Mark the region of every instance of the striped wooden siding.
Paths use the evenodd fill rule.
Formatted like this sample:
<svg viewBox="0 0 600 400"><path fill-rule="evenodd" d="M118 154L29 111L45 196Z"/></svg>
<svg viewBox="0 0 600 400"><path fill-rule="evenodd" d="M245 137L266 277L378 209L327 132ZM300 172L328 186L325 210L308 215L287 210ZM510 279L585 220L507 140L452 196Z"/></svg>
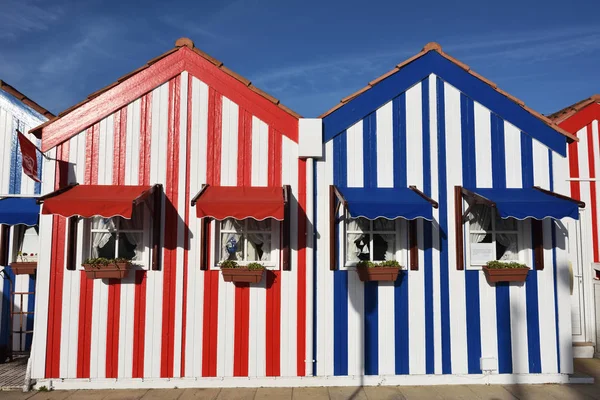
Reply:
<svg viewBox="0 0 600 400"><path fill-rule="evenodd" d="M309 335L306 322L313 313L305 308L308 286L306 270L313 267L306 250L306 161L298 159L297 131L280 132L188 72L184 72L50 151L53 155L72 164L68 178L72 182L91 184L162 184L169 207L163 206L162 271L137 271L122 281L88 280L81 271L65 270L66 219L43 215L41 232L53 245L44 247L41 262L46 268L38 277L38 290L45 292L47 299L39 302L38 314L48 316L37 319L33 378L125 378L305 376L312 366L304 363L312 358L312 348L306 345ZM200 224L189 201L205 183L226 186L274 186L291 185L293 195L291 206L291 271L275 271L260 283L238 287L223 281L218 270L200 271ZM45 171L44 192L52 191L59 172L51 165ZM76 264L81 264L81 245ZM211 264L216 261L211 250ZM83 238L79 228L79 245Z"/></svg>
<svg viewBox="0 0 600 400"><path fill-rule="evenodd" d="M17 129L26 134L29 140L39 146L41 142L32 135L26 133L30 129L44 122L46 118L22 103L6 92L0 90L0 194L39 194L41 186L22 172L21 157L16 131ZM14 275L9 266L0 266L0 268L4 268L7 275L10 279L0 279L0 296L1 300L0 315L0 344L7 344L9 335L10 307L10 280L14 282L13 290L17 292L33 292L35 288L35 279L28 275ZM23 297L23 311L34 311L35 295L28 295ZM33 327L33 314L26 318L26 329L30 331ZM18 350L20 346L19 341L19 335L13 335L13 349ZM9 260L12 260L12 239L9 248ZM41 174L41 156L38 152L38 164ZM31 344L31 335L28 335L27 350ZM18 326L18 315L12 322ZM16 301L20 303L20 297Z"/></svg>
<svg viewBox="0 0 600 400"><path fill-rule="evenodd" d="M543 221L545 270L530 272L525 284L488 284L482 271L456 269L453 186L512 188L539 186L565 194L568 161L433 74L325 143L325 160L316 163L316 193L318 230L316 292L316 374L320 376L428 374L480 374L480 357L492 357L498 360L498 373L567 373L572 371L569 293L565 227L561 222ZM354 271L344 269L340 256L335 271L329 271L329 229L328 188L331 184L354 187L402 187L414 184L440 203L439 209L434 209L434 223L418 221L419 271L407 271L396 283L362 283ZM343 254L344 238L338 228L338 254ZM522 250L524 258L533 261L533 252ZM530 246L530 237L525 237L524 247Z"/></svg>

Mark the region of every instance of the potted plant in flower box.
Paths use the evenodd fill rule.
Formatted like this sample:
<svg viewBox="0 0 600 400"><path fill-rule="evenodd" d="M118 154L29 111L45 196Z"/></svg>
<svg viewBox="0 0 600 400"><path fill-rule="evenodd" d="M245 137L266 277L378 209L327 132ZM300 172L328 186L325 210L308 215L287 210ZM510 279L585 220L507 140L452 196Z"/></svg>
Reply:
<svg viewBox="0 0 600 400"><path fill-rule="evenodd" d="M496 261L490 261L482 268L489 283L504 282L524 282L530 269L526 265L516 262L503 262L494 260Z"/></svg>
<svg viewBox="0 0 600 400"><path fill-rule="evenodd" d="M23 275L28 274L30 275L35 274L37 267L37 254L31 253L26 253L18 252L18 261L11 263L10 266L15 275Z"/></svg>
<svg viewBox="0 0 600 400"><path fill-rule="evenodd" d="M84 261L82 264L88 279L122 279L126 277L132 265L131 261L123 258L110 259L104 258L91 258Z"/></svg>
<svg viewBox="0 0 600 400"><path fill-rule="evenodd" d="M256 262L250 263L245 266L239 266L235 260L225 260L219 264L225 282L244 283L259 283L262 279L265 268L262 264Z"/></svg>
<svg viewBox="0 0 600 400"><path fill-rule="evenodd" d="M399 273L402 268L397 260L389 260L376 263L369 261L360 261L356 266L356 270L359 276L359 279L364 282L369 281L396 281Z"/></svg>

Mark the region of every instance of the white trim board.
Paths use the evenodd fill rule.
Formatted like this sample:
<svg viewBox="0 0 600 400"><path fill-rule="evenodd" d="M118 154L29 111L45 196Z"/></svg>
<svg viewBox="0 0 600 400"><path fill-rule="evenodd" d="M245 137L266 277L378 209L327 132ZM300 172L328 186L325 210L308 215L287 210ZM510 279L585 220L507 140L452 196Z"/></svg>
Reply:
<svg viewBox="0 0 600 400"><path fill-rule="evenodd" d="M565 384L570 382L570 376L566 374L472 374L470 375L399 375L377 376L337 376L315 377L274 377L252 378L243 377L211 378L187 378L107 379L38 379L34 389L45 387L56 390L87 389L149 389L172 388L240 388L276 387L361 386L443 385L486 384L541 384L554 383ZM587 383L593 383L593 378L590 379Z"/></svg>

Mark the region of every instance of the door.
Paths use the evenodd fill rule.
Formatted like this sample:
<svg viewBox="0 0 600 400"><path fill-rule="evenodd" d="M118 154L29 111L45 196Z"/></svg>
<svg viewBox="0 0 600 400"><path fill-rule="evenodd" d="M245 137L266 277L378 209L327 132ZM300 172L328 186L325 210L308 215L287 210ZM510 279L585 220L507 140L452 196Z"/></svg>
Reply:
<svg viewBox="0 0 600 400"><path fill-rule="evenodd" d="M585 210L581 210L579 220L569 222L569 264L571 280L571 306L572 328L573 342L586 342L586 328L585 323L586 307L584 299L583 274L583 269L585 265L590 265L590 256L585 249L591 249L588 245L591 241L589 237L590 231L586 229L588 216Z"/></svg>

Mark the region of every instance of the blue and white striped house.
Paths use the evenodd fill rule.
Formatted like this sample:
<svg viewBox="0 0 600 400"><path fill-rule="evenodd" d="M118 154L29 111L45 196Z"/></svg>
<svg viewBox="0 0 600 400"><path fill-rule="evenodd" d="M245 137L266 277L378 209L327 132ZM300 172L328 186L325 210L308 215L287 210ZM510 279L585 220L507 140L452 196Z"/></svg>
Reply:
<svg viewBox="0 0 600 400"><path fill-rule="evenodd" d="M23 173L22 159L16 130L20 131L38 147L41 140L28 133L30 129L48 120L53 115L8 84L0 80L0 272L0 294L1 298L0 317L0 346L4 349L12 348L13 351L29 351L31 346L35 295L35 275L15 275L10 265L13 261L17 261L17 251L22 250L37 253L38 241L36 230L23 228L20 218L28 218L25 214L17 215L16 210L24 211L23 207L33 206L30 219L37 220L35 214L39 212L39 206L35 206L35 200L30 198L40 194L41 184L36 182ZM10 321L11 305L14 299L14 312L26 312L30 314L14 315L11 327ZM42 158L41 154L37 153L38 175L41 179ZM10 292L32 293L13 297ZM11 345L9 339L11 330L23 332L13 334Z"/></svg>
<svg viewBox="0 0 600 400"><path fill-rule="evenodd" d="M431 42L420 52L321 116L324 142L323 157L315 162L315 193L317 232L316 256L315 375L340 380L361 379L364 384L439 383L476 383L479 378L499 383L565 381L572 368L568 240L565 215L577 216L577 203L533 188L537 186L556 193L568 194L566 145L572 136L442 51L440 46ZM518 261L532 267L524 283L488 283L480 266L494 259ZM358 260L388 260L394 258L405 267L395 282L361 282L354 266ZM423 218L407 217L405 200L396 197L398 213L387 219L374 219L388 196L400 196L411 185L423 193ZM369 210L369 205L341 201L352 188L363 188L362 200L372 198L370 219L354 220L353 207ZM522 201L510 211L511 201ZM502 218L494 218L495 207ZM429 196L439 207L425 200Z"/></svg>

